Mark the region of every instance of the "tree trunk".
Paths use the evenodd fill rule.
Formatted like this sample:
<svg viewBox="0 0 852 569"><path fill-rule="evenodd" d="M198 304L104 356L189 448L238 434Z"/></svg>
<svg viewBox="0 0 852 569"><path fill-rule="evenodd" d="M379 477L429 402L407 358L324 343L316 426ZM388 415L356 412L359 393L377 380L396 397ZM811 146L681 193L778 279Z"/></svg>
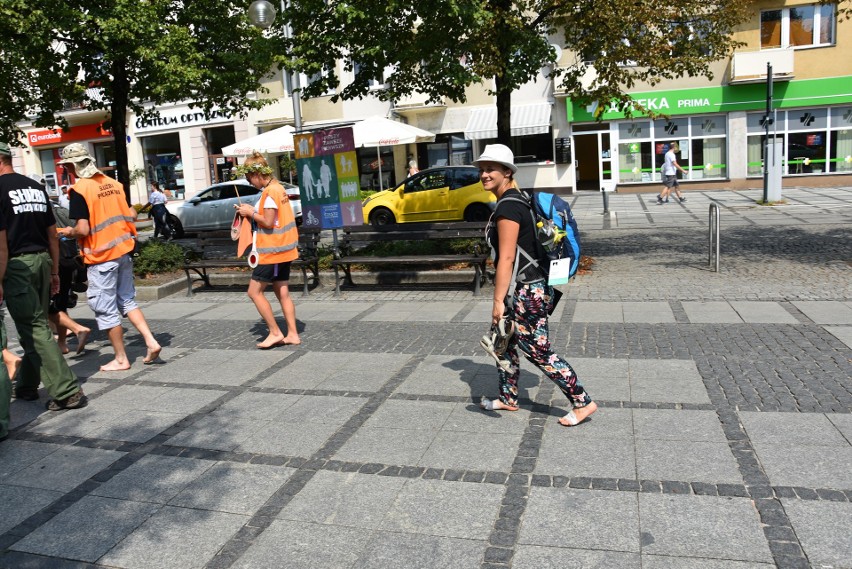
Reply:
<svg viewBox="0 0 852 569"><path fill-rule="evenodd" d="M127 147L126 120L130 86L129 81L125 72L125 67L123 61L116 61L113 67L113 100L111 106L111 121L114 140L114 146L116 162L116 179L123 185L128 205L132 205Z"/></svg>
<svg viewBox="0 0 852 569"><path fill-rule="evenodd" d="M511 91L503 87L503 82L501 77L495 77L496 102L497 112L497 136L498 142L511 148L511 128L510 124L511 112Z"/></svg>

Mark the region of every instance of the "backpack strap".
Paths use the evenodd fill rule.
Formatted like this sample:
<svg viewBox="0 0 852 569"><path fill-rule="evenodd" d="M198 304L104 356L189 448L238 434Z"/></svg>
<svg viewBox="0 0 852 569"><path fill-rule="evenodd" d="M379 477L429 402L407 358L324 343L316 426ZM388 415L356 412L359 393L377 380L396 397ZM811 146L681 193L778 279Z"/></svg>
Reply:
<svg viewBox="0 0 852 569"><path fill-rule="evenodd" d="M513 268L513 272L510 280L508 292L514 295L514 290L517 285L517 277L519 273L533 267L542 271L540 261L524 249L517 242L516 247L516 256ZM530 196L523 190L519 190L524 198L520 198L513 196L506 196L501 200L519 202L524 204L529 208L534 235L532 239L537 240L536 227L537 222ZM520 262L522 254L526 262L521 270L520 266ZM509 298L509 294L505 298Z"/></svg>

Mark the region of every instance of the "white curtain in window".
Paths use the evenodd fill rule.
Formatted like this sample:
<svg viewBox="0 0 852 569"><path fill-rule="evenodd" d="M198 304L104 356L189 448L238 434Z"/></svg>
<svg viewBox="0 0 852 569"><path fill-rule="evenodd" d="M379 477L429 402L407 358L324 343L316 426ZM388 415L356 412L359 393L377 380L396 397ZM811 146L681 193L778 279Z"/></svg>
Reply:
<svg viewBox="0 0 852 569"><path fill-rule="evenodd" d="M713 138L703 140L703 163L705 167L704 174L705 177L725 177L725 168L720 167L724 162L725 139L721 138ZM712 169L708 168L712 164Z"/></svg>
<svg viewBox="0 0 852 569"><path fill-rule="evenodd" d="M834 131L832 134L836 139L836 149L837 156L831 157L837 159L836 168L836 172L852 172L852 129Z"/></svg>
<svg viewBox="0 0 852 569"><path fill-rule="evenodd" d="M747 155L747 163L748 161L747 172L747 176L759 176L763 174L762 165L762 151L761 136L748 136Z"/></svg>

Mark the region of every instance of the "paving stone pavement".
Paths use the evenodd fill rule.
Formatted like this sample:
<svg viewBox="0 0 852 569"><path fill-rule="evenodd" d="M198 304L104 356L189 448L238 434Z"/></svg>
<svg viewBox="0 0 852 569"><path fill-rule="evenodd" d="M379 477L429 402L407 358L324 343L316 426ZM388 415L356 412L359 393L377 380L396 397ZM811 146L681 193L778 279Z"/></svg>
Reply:
<svg viewBox="0 0 852 569"><path fill-rule="evenodd" d="M41 402L12 401L13 433L0 446L0 567L149 568L375 568L428 567L465 568L629 567L660 568L852 567L852 291L850 287L852 188L786 189L786 206L755 207L759 191L688 193L688 203L657 206L644 195L612 195L614 216L602 216L600 195L572 197L594 270L571 283L550 324L555 348L569 359L600 409L590 421L570 430L556 424L567 408L561 393L526 362L520 379L521 410L515 413L483 412L477 406L480 395L496 396L496 369L477 344L490 316L490 289L479 299L454 286L358 287L336 298L329 283L306 298L295 293L302 344L259 353L253 345L266 332L243 291L204 291L189 299L179 294L143 306L163 349L164 365L142 366L145 347L135 330L126 334L133 368L124 374L97 371L111 357L106 336L97 332L87 353L68 358L91 400L87 409L48 414ZM722 210L721 271L708 267L707 212L712 202ZM71 315L92 325L92 314L81 305Z"/></svg>

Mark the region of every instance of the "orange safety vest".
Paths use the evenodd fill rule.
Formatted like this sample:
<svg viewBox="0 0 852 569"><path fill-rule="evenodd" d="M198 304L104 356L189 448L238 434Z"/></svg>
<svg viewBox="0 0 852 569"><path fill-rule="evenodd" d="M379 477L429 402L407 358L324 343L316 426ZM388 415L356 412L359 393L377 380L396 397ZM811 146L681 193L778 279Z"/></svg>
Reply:
<svg viewBox="0 0 852 569"><path fill-rule="evenodd" d="M111 178L99 173L91 178L80 178L71 188L84 198L88 206L90 231L88 236L80 238L79 242L85 263L90 265L102 263L116 259L133 250L136 233L135 217L127 204L122 184Z"/></svg>
<svg viewBox="0 0 852 569"><path fill-rule="evenodd" d="M283 187L278 181L273 179L263 190L256 209L263 215L264 205L267 197L273 199L277 206L277 219L274 228L268 229L257 226L256 245L259 258L259 264L266 265L292 261L298 258L298 234L294 216Z"/></svg>

